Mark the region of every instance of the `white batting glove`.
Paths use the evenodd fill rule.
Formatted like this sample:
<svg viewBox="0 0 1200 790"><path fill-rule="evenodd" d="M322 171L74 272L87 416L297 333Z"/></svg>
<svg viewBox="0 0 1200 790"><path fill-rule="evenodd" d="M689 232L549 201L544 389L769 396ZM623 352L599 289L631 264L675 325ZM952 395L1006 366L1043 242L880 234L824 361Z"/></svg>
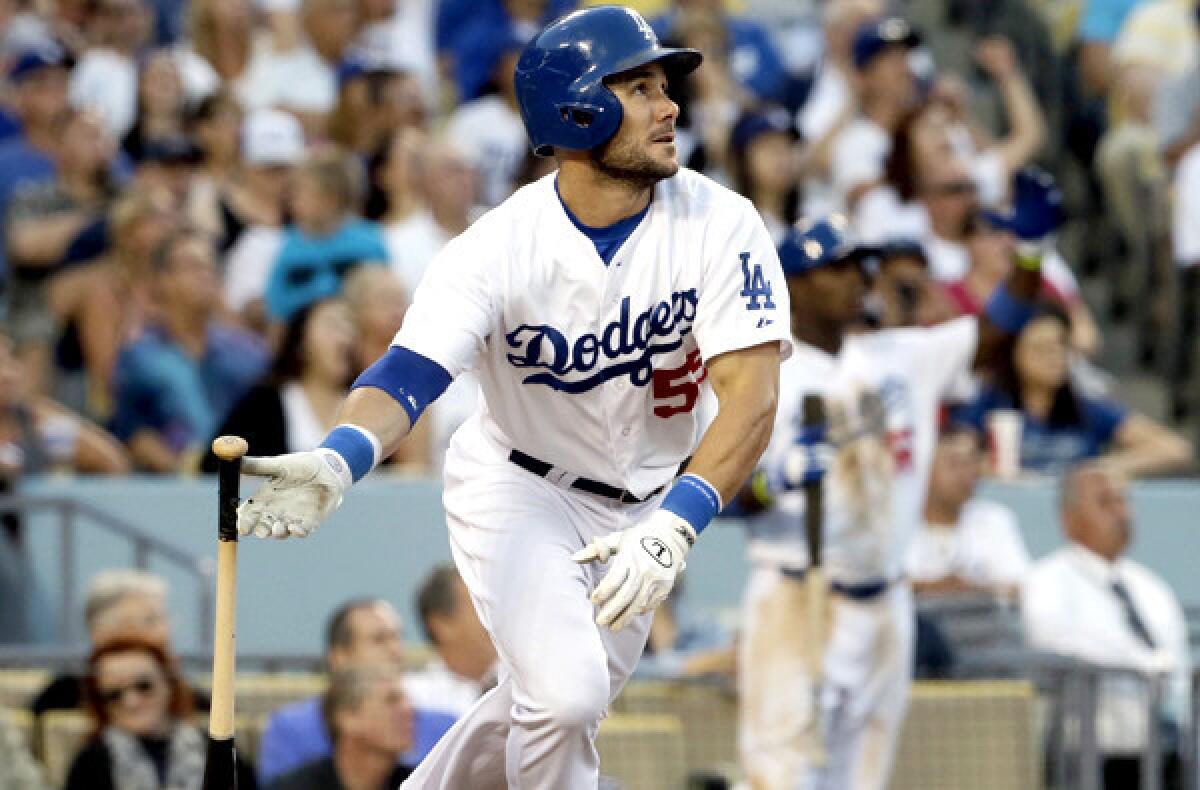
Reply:
<svg viewBox="0 0 1200 790"><path fill-rule="evenodd" d="M253 495L238 507L238 531L241 536L253 535L260 538L306 537L315 531L318 525L341 504L345 492L353 482L350 470L343 458L336 452L327 448L270 457L245 457L242 462L242 472L271 478Z"/></svg>
<svg viewBox="0 0 1200 790"><path fill-rule="evenodd" d="M572 557L578 563L613 561L607 574L592 594L591 601L598 609L595 622L616 632L625 627L634 617L653 610L665 600L685 565L684 559L697 537L689 523L670 511L659 509L644 521L629 529L597 538Z"/></svg>

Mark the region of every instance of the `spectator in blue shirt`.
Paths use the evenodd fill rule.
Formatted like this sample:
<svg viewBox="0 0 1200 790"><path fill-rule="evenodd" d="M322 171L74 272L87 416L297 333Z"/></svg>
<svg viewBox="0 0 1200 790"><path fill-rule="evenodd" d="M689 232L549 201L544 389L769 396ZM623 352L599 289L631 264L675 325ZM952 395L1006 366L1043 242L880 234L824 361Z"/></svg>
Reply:
<svg viewBox="0 0 1200 790"><path fill-rule="evenodd" d="M154 256L154 285L159 310L157 319L120 351L114 376L115 411L111 430L126 443L136 464L149 471L166 473L187 470L199 462L203 446L232 406L264 372L268 361L267 349L257 336L218 322L219 286L214 249L209 237L187 228L169 235Z"/></svg>
<svg viewBox="0 0 1200 790"><path fill-rule="evenodd" d="M336 609L328 624L326 636L326 662L331 673L337 673L355 666L388 664L399 665L403 657L400 617L392 605L380 599L354 599ZM320 696L281 707L269 717L261 738L258 755L259 784L266 786L277 778L290 773L311 762L331 755L333 747ZM426 711L416 708L413 715L413 741L411 749L400 757L399 763L413 767L422 759L457 719L454 714Z"/></svg>
<svg viewBox="0 0 1200 790"><path fill-rule="evenodd" d="M972 402L958 410L955 418L973 425L980 430L986 430L988 412L999 409L1017 409L1023 416L1020 459L1022 469L1057 474L1082 461L1103 456L1120 474L1131 477L1169 471L1190 463L1193 449L1185 439L1152 420L1112 400L1084 395L1072 386L1069 371L1069 319L1057 305L1045 305L1017 336L1012 353L1006 355L995 375Z"/></svg>
<svg viewBox="0 0 1200 790"><path fill-rule="evenodd" d="M57 172L53 156L57 148L57 130L60 117L67 107L67 86L69 63L66 53L56 47L46 46L19 54L9 69L8 77L14 88L16 112L21 124L21 132L0 142L0 223L6 214L10 200L18 188L52 180ZM0 244L0 271L4 269L5 249Z"/></svg>
<svg viewBox="0 0 1200 790"><path fill-rule="evenodd" d="M669 12L653 19L650 24L661 39L677 39L676 23L688 10L695 9L719 15L727 31L729 68L738 83L761 101L782 104L794 112L799 106L801 97L795 81L789 73L766 28L754 19L725 13L723 0L676 0Z"/></svg>
<svg viewBox="0 0 1200 790"><path fill-rule="evenodd" d="M389 258L379 226L355 216L363 198L363 178L357 163L335 149L317 152L298 168L291 190L291 206L294 223L285 229L282 245L269 275L264 300L270 319L285 322L298 310L317 301L341 293L344 277L359 264L384 265Z"/></svg>

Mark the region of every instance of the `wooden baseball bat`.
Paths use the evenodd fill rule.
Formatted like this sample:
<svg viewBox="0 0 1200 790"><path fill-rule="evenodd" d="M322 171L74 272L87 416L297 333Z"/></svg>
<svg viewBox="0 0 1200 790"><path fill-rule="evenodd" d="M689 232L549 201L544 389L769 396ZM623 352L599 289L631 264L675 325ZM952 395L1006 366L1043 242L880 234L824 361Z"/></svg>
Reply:
<svg viewBox="0 0 1200 790"><path fill-rule="evenodd" d="M237 763L235 747L234 702L237 542L237 514L241 460L248 450L248 442L237 436L221 436L213 441L212 449L218 460L218 548L211 702L206 762L202 786L204 790L237 790Z"/></svg>
<svg viewBox="0 0 1200 790"><path fill-rule="evenodd" d="M805 499L805 533L810 563L803 580L805 604L803 613L805 638L805 665L812 682L812 718L805 736L807 751L815 765L824 765L827 759L821 717L820 697L822 685L823 663L827 634L827 596L828 590L822 563L824 506L823 499L823 481L817 480L804 483ZM802 408L802 429L809 432L821 431L825 423L825 410L822 395L809 394L804 397Z"/></svg>

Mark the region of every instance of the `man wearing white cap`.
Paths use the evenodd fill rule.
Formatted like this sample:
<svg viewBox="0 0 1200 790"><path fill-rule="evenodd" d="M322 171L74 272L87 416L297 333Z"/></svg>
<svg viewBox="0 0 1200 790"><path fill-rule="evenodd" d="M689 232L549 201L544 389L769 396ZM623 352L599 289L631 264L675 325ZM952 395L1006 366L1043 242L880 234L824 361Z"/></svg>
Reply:
<svg viewBox="0 0 1200 790"><path fill-rule="evenodd" d="M292 167L304 158L306 147L303 131L298 120L289 113L273 109L259 109L249 113L244 120L241 133L241 168L236 179L235 200L278 208L274 214L280 217L288 175ZM226 261L224 298L227 306L236 312L255 314L255 304L260 305L271 264L275 259L282 243L281 224L264 224L248 227L228 251Z"/></svg>

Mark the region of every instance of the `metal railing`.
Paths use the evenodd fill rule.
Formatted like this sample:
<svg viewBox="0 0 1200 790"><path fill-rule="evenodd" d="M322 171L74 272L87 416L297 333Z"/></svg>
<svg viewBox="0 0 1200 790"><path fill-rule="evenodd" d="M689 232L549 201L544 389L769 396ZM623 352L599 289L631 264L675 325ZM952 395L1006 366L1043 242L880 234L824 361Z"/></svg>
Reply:
<svg viewBox="0 0 1200 790"><path fill-rule="evenodd" d="M76 531L81 522L90 523L108 534L123 539L129 544L132 554L131 566L146 571L152 557L158 558L190 575L196 583L196 597L198 632L197 644L206 644L211 637L212 629L214 564L211 558L192 554L157 538L126 520L84 502L70 498L14 495L0 496L0 514L16 513L26 524L37 511L52 511L56 516L59 533L60 609L58 616L58 638L63 645L71 644L79 621L74 603L77 592L76 564L77 560ZM21 541L20 551L27 551L28 541Z"/></svg>

